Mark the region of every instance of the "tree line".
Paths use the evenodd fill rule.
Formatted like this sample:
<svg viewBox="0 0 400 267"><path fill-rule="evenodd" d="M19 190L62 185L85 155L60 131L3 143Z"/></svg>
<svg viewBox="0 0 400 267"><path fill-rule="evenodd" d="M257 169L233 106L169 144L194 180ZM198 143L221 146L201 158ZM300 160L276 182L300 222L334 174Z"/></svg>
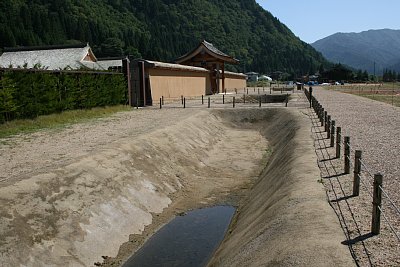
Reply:
<svg viewBox="0 0 400 267"><path fill-rule="evenodd" d="M0 2L0 47L66 44L81 42L89 42L98 57L119 56L123 54L154 60L171 62L190 51L204 39L211 42L222 51L240 60L240 65L228 66L228 70L245 72L250 71L265 73L280 71L296 76L313 73L317 70L319 65L330 65L321 54L295 36L290 30L271 14L266 11L253 0L233 0L229 1L211 0L134 0L88 0L84 1L74 0L9 0Z"/></svg>
<svg viewBox="0 0 400 267"><path fill-rule="evenodd" d="M395 73L397 72L392 70L386 69L385 69L383 73L382 80L386 82L400 81L400 71L399 73Z"/></svg>
<svg viewBox="0 0 400 267"><path fill-rule="evenodd" d="M395 71L389 70L384 70L383 76L375 77L373 75L369 75L367 71L358 70L354 70L347 66L340 64L334 64L330 67L326 69L321 65L319 69L320 78L318 79L321 81L342 81L357 82L380 81L389 82L398 80L400 82L400 72L398 75Z"/></svg>

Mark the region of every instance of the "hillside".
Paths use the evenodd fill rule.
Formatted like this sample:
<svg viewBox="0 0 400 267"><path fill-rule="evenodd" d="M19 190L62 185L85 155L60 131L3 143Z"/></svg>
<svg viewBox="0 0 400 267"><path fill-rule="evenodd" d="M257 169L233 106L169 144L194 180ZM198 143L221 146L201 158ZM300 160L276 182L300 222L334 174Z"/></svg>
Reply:
<svg viewBox="0 0 400 267"><path fill-rule="evenodd" d="M345 64L357 69L367 70L369 73L374 74L374 61L375 63L376 74L382 74L384 69L390 69L399 72L400 70L400 30L382 29L384 30L371 30L358 33L337 33L315 42L316 43L311 44L314 48L322 53L327 59L336 63L340 63Z"/></svg>
<svg viewBox="0 0 400 267"><path fill-rule="evenodd" d="M88 0L84 1L74 0L9 0L0 2L0 47L62 44L80 42L89 42L98 56L115 56L127 54L154 60L171 61L193 49L202 39L206 39L225 52L241 60L241 64L232 70L266 72L279 70L298 75L317 70L321 63L326 64L325 59L309 45L297 38L290 30L271 14L266 11L253 0L233 0L229 1L209 0L134 0Z"/></svg>

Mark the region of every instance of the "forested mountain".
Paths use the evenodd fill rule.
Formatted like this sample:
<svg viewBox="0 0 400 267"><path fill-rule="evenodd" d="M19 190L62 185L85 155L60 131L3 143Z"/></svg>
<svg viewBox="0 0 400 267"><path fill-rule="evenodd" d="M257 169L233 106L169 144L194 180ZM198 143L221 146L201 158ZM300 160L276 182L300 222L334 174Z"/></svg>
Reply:
<svg viewBox="0 0 400 267"><path fill-rule="evenodd" d="M241 60L240 66L234 66L233 70L263 72L282 71L297 75L311 73L318 69L321 64L327 64L323 56L298 38L273 15L266 11L253 0L95 0L9 0L0 2L0 47L64 44L79 42L89 42L98 57L128 54L154 60L171 61L188 52L204 39L210 42L223 51Z"/></svg>
<svg viewBox="0 0 400 267"><path fill-rule="evenodd" d="M315 42L311 45L323 54L327 59L337 63L339 62L357 69L367 70L372 75L374 71L374 61L375 63L375 73L381 75L386 68L400 73L400 30L382 29L384 30L371 30L358 33L337 33Z"/></svg>

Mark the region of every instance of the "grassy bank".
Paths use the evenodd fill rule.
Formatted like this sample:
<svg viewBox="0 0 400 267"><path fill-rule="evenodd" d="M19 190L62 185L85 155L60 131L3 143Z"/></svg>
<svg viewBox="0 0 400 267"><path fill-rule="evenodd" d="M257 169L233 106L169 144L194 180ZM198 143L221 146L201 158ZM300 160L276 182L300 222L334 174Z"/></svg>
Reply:
<svg viewBox="0 0 400 267"><path fill-rule="evenodd" d="M67 125L78 123L92 119L98 118L102 118L110 116L118 112L132 110L129 106L120 105L108 107L96 108L86 110L76 110L66 111L58 114L54 114L42 116L32 120L17 120L0 124L0 138L4 138L12 136L12 135L35 132L43 129L58 128L64 127Z"/></svg>
<svg viewBox="0 0 400 267"><path fill-rule="evenodd" d="M343 86L339 86L329 87L327 89L339 91L346 93L357 95L371 99L389 104L395 106L400 107L400 82L394 83L370 84L353 84Z"/></svg>
<svg viewBox="0 0 400 267"><path fill-rule="evenodd" d="M373 94L359 94L360 96L372 99L378 101L382 102L395 106L400 107L400 95L396 94L397 95L391 95Z"/></svg>

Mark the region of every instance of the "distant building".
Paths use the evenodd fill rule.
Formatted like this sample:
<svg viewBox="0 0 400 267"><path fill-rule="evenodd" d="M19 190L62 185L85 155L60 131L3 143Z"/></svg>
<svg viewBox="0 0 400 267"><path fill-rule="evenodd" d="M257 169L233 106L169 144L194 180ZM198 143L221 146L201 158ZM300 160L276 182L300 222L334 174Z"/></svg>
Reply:
<svg viewBox="0 0 400 267"><path fill-rule="evenodd" d="M272 81L272 78L268 76L264 75L262 75L258 77L258 80L263 81L263 80L266 81Z"/></svg>
<svg viewBox="0 0 400 267"><path fill-rule="evenodd" d="M244 74L247 75L247 81L253 82L257 82L258 80L258 74L260 73L253 72L249 72Z"/></svg>
<svg viewBox="0 0 400 267"><path fill-rule="evenodd" d="M77 45L50 46L34 47L5 48L4 52L0 57L0 67L5 68L38 68L52 70L66 70L89 69L94 69L103 70L105 69L98 61L89 45L90 44L81 44ZM122 65L122 61L120 59L120 65Z"/></svg>
<svg viewBox="0 0 400 267"><path fill-rule="evenodd" d="M99 58L97 59L97 63L102 69L117 72L122 72L122 62L123 60L127 60L129 58L126 56L124 57L115 57L103 58Z"/></svg>

